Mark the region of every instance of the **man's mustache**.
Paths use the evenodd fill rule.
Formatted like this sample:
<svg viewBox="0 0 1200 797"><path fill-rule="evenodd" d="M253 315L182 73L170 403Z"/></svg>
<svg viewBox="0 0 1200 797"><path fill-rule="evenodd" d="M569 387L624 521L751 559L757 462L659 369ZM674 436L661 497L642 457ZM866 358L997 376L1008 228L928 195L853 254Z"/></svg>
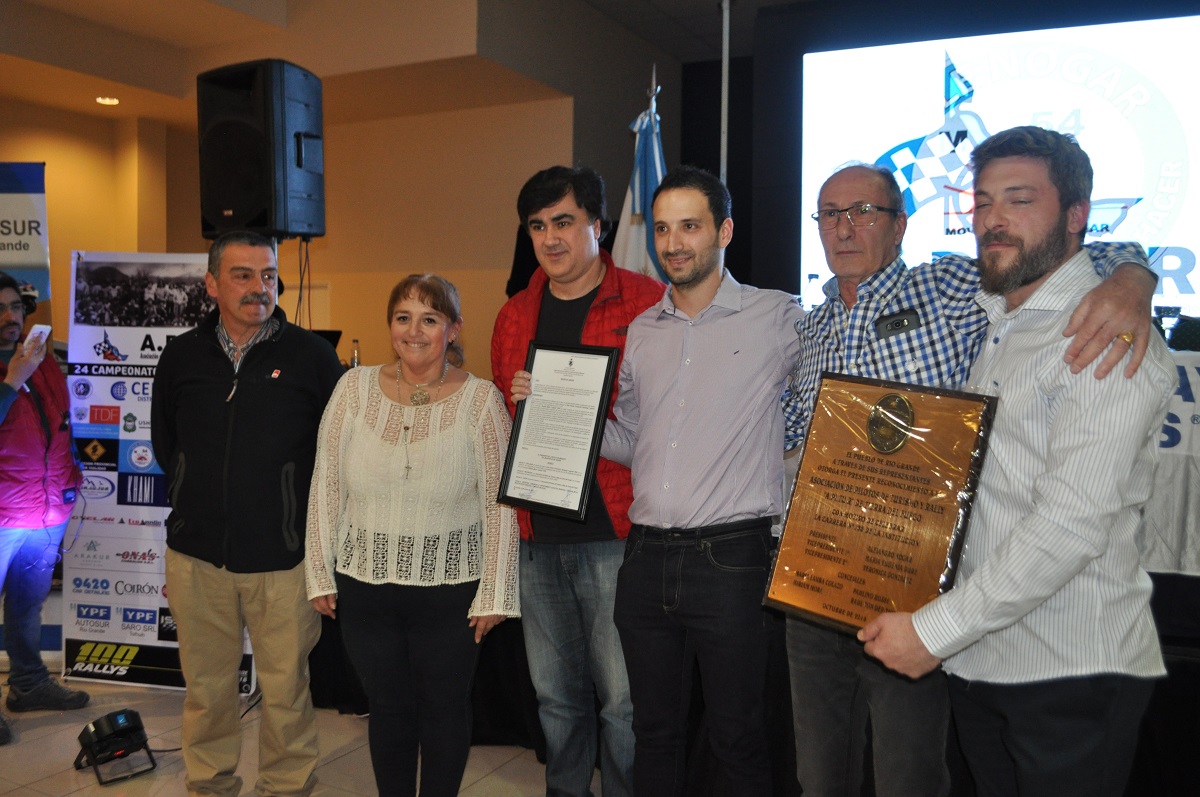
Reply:
<svg viewBox="0 0 1200 797"><path fill-rule="evenodd" d="M979 240L979 243L984 246L994 243L1019 246L1024 243L1020 238L1010 235L1004 232L994 231L985 233Z"/></svg>
<svg viewBox="0 0 1200 797"><path fill-rule="evenodd" d="M261 292L257 293L251 293L244 295L240 301L240 305L253 304L269 304L271 300L270 294L265 292Z"/></svg>

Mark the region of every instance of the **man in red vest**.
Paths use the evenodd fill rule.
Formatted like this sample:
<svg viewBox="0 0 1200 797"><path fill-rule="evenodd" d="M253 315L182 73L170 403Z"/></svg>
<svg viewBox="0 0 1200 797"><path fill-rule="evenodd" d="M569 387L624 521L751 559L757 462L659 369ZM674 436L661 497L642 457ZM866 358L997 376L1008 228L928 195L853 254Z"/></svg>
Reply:
<svg viewBox="0 0 1200 797"><path fill-rule="evenodd" d="M0 399L0 587L4 592L4 639L10 662L8 709L13 712L78 709L88 705L88 693L69 689L52 680L40 654L42 606L50 590L53 569L59 557L61 541L72 511L80 481L80 472L72 451L67 383L53 356L46 356L51 343L45 339L22 341L24 322L32 301L22 295L15 279L0 271ZM10 742L13 734L6 720L0 715L0 745Z"/></svg>

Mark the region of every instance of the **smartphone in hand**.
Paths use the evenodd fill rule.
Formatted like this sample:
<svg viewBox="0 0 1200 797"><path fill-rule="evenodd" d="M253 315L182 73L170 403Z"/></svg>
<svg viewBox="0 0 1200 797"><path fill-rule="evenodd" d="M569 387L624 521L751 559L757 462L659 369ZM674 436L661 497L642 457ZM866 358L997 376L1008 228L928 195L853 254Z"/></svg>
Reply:
<svg viewBox="0 0 1200 797"><path fill-rule="evenodd" d="M50 341L51 326L44 324L35 324L31 329L24 343L24 351L28 352L43 344L49 345Z"/></svg>

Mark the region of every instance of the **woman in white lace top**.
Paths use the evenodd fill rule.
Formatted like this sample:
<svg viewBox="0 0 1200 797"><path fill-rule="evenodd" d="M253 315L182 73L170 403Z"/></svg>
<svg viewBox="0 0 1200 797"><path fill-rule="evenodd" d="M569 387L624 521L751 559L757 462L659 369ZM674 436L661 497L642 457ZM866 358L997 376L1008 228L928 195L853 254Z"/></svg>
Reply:
<svg viewBox="0 0 1200 797"><path fill-rule="evenodd" d="M470 687L480 641L503 618L519 616L517 573L518 533L513 509L495 502L511 425L502 397L493 385L462 370L460 305L455 287L436 275L411 275L394 287L388 303L389 330L397 361L383 366L353 368L340 380L322 418L308 517L306 569L309 598L319 613L339 618L346 649L363 683L370 707L369 744L380 795L416 795L417 758L420 753L422 797L457 794L470 746Z"/></svg>

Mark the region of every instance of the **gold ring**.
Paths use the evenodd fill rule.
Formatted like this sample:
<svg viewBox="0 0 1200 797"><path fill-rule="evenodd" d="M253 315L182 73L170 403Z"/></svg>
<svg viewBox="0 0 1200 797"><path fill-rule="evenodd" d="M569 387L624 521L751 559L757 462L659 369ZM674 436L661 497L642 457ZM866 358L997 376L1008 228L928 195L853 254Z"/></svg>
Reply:
<svg viewBox="0 0 1200 797"><path fill-rule="evenodd" d="M1133 345L1135 338L1134 333L1128 331L1117 335L1116 337L1122 340L1127 344L1131 346Z"/></svg>

